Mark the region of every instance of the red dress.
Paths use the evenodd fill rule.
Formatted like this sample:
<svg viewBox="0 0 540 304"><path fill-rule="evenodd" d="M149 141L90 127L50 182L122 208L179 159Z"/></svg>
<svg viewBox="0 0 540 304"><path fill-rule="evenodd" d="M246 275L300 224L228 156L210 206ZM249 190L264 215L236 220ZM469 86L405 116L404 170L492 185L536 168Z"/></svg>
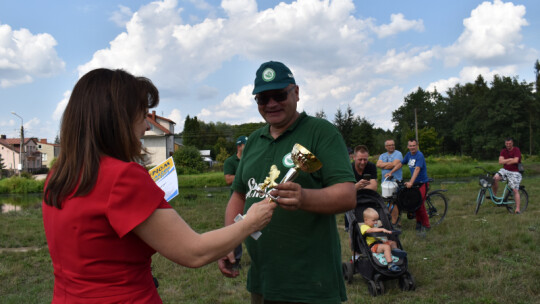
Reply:
<svg viewBox="0 0 540 304"><path fill-rule="evenodd" d="M128 163L109 157L103 157L95 187L89 194L83 197L69 198L63 202L61 210L42 203L44 227L55 275L54 293L52 303L162 303L153 282L151 271L151 256L156 252L133 233L132 229L144 221L158 208L172 208L164 199L164 192L157 186L143 167L133 162Z"/></svg>

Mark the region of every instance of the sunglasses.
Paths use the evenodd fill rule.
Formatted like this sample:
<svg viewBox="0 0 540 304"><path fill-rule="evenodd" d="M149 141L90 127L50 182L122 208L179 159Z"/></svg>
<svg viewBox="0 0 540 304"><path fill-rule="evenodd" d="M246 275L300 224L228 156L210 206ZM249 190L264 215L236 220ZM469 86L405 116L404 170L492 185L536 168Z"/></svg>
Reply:
<svg viewBox="0 0 540 304"><path fill-rule="evenodd" d="M286 100L290 91L294 89L297 86L293 86L288 89L288 90L273 92L264 92L255 96L255 101L256 101L258 105L265 105L272 99L277 102L282 102Z"/></svg>

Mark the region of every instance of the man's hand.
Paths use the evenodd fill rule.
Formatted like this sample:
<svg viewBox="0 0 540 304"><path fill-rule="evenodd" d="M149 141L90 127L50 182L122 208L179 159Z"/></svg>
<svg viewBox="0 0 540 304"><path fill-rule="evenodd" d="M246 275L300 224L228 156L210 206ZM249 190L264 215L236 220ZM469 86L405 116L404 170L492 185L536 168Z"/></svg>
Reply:
<svg viewBox="0 0 540 304"><path fill-rule="evenodd" d="M302 188L299 184L292 182L287 182L282 184L279 184L269 193L273 196L278 198L277 202L279 206L286 210L299 210L302 204L303 192Z"/></svg>
<svg viewBox="0 0 540 304"><path fill-rule="evenodd" d="M413 183L409 181L410 182L406 182L404 183L407 188L411 188L413 185Z"/></svg>
<svg viewBox="0 0 540 304"><path fill-rule="evenodd" d="M362 189L369 185L370 185L370 181L368 180L362 179L356 183L356 189Z"/></svg>
<svg viewBox="0 0 540 304"><path fill-rule="evenodd" d="M234 264L236 261L234 256L234 252L230 252L227 256L223 257L218 260L218 266L223 275L230 278L234 278L238 276L239 275L239 271L237 269L233 269L232 264Z"/></svg>

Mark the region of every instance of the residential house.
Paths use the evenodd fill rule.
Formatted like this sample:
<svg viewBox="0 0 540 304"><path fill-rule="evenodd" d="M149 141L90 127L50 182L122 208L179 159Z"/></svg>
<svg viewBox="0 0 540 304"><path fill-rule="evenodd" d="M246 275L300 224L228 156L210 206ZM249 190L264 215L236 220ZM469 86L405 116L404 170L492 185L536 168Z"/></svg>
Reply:
<svg viewBox="0 0 540 304"><path fill-rule="evenodd" d="M19 173L20 155L20 145L21 143L20 138L8 138L4 135L0 135L0 154L4 162L4 169ZM36 172L42 168L42 163L41 152L38 151L37 146L37 138L24 138L24 148L22 158L22 170L33 173Z"/></svg>
<svg viewBox="0 0 540 304"><path fill-rule="evenodd" d="M149 130L145 132L144 136L142 137L141 141L148 153L145 156L145 165L152 167L155 166L164 161L169 157L173 155L175 146L174 139L174 127L175 123L171 120L157 115L155 111L153 111L147 115L146 120L149 126Z"/></svg>
<svg viewBox="0 0 540 304"><path fill-rule="evenodd" d="M49 143L48 144L47 139L40 139L37 145L37 149L43 154L41 154L42 160L42 166L45 167L49 168L52 166L50 166L54 158L58 157L60 149L60 145L59 144Z"/></svg>

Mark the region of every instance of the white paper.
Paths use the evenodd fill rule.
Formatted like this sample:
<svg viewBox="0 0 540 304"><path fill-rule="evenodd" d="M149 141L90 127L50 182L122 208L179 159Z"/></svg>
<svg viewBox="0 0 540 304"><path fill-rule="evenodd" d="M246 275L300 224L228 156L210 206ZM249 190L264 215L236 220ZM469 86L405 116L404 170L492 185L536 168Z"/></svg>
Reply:
<svg viewBox="0 0 540 304"><path fill-rule="evenodd" d="M178 177L175 168L174 162L171 156L169 158L160 164L153 168L149 170L150 175L154 181L165 193L164 197L168 202L173 198L178 195Z"/></svg>

